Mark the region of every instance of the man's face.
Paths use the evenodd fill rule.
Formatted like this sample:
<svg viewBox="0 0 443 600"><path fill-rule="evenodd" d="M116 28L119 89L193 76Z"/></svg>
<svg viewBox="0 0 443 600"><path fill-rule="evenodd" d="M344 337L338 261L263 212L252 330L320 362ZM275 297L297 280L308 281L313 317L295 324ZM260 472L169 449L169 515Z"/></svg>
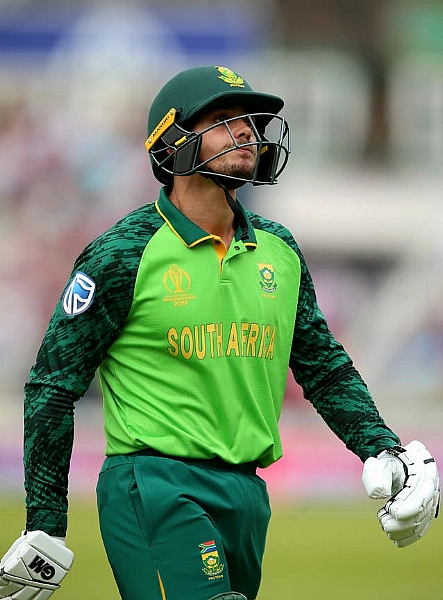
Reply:
<svg viewBox="0 0 443 600"><path fill-rule="evenodd" d="M250 179L253 175L257 157L257 145L253 145L258 142L247 118L234 118L245 114L246 110L241 107L231 107L210 111L200 116L194 125L193 130L197 132L203 131L209 127L220 124L203 134L200 156L201 163L222 152L233 149L225 154L208 162L207 167L216 173L229 176ZM226 124L222 122L228 119L235 119ZM254 144L249 146L235 147L242 144Z"/></svg>

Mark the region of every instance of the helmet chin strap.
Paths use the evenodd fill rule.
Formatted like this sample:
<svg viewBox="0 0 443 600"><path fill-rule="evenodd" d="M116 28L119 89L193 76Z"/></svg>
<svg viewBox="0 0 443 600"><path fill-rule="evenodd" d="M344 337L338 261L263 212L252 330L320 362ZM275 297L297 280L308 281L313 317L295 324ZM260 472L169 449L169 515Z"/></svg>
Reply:
<svg viewBox="0 0 443 600"><path fill-rule="evenodd" d="M232 211L234 215L234 225L238 225L241 229L241 235L240 239L245 241L248 237L248 225L244 215L238 204L237 200L232 196L227 188L221 186L224 192L226 200Z"/></svg>
<svg viewBox="0 0 443 600"><path fill-rule="evenodd" d="M248 224L242 211L240 208L236 198L231 195L230 190L234 190L244 185L245 181L237 181L227 178L212 172L208 168L208 172L201 175L211 180L223 190L226 200L234 215L234 227L240 226L241 230L241 235L240 239L244 240L248 238Z"/></svg>

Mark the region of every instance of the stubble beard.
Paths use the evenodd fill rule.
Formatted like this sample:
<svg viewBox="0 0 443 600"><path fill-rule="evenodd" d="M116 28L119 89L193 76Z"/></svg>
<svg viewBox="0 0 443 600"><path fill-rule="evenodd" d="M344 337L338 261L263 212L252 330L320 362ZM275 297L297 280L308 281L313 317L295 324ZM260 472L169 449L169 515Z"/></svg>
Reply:
<svg viewBox="0 0 443 600"><path fill-rule="evenodd" d="M233 160L233 155L232 150L236 150L236 146L229 146L224 149L227 153L212 161L207 162L207 168L213 172L225 176L247 180L251 180L254 174L256 163L256 153L251 154L251 158L254 158L253 162L248 156L243 159Z"/></svg>

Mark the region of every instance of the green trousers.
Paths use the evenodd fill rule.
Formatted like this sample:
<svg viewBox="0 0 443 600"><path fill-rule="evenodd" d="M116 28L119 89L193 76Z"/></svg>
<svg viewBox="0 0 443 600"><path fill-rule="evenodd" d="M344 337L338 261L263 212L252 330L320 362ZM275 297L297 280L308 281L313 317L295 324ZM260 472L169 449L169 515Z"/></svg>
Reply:
<svg viewBox="0 0 443 600"><path fill-rule="evenodd" d="M207 600L216 595L231 591L241 592L250 600L256 599L261 577L261 568L270 513L269 501L265 482L256 474L254 465L231 466L217 459L206 461L191 460L186 461L143 453L106 457L97 486L97 497L101 532L107 555L123 600Z"/></svg>

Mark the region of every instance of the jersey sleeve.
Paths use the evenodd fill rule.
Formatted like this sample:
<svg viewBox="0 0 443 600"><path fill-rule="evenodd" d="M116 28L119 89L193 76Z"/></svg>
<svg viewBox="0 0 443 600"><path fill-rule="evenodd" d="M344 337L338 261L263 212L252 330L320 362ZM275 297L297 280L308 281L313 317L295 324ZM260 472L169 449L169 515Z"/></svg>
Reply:
<svg viewBox="0 0 443 600"><path fill-rule="evenodd" d="M24 464L27 518L26 528L30 530L41 529L54 536L64 536L67 528L67 505L68 475L73 443L74 417L74 402L85 394L93 379L96 370L126 319L131 301L134 272L124 264L125 248L116 248L102 240L100 244L92 243L77 260L67 286L55 308L25 388L24 411Z"/></svg>
<svg viewBox="0 0 443 600"><path fill-rule="evenodd" d="M334 338L317 303L313 282L304 258L295 242L291 242L300 259L301 265L301 282L294 334L290 360L290 365L296 381L301 385L305 397L310 401L332 431L344 442L347 447L364 461L370 456L374 456L384 449L400 443L399 439L382 419L365 383L341 344Z"/></svg>

